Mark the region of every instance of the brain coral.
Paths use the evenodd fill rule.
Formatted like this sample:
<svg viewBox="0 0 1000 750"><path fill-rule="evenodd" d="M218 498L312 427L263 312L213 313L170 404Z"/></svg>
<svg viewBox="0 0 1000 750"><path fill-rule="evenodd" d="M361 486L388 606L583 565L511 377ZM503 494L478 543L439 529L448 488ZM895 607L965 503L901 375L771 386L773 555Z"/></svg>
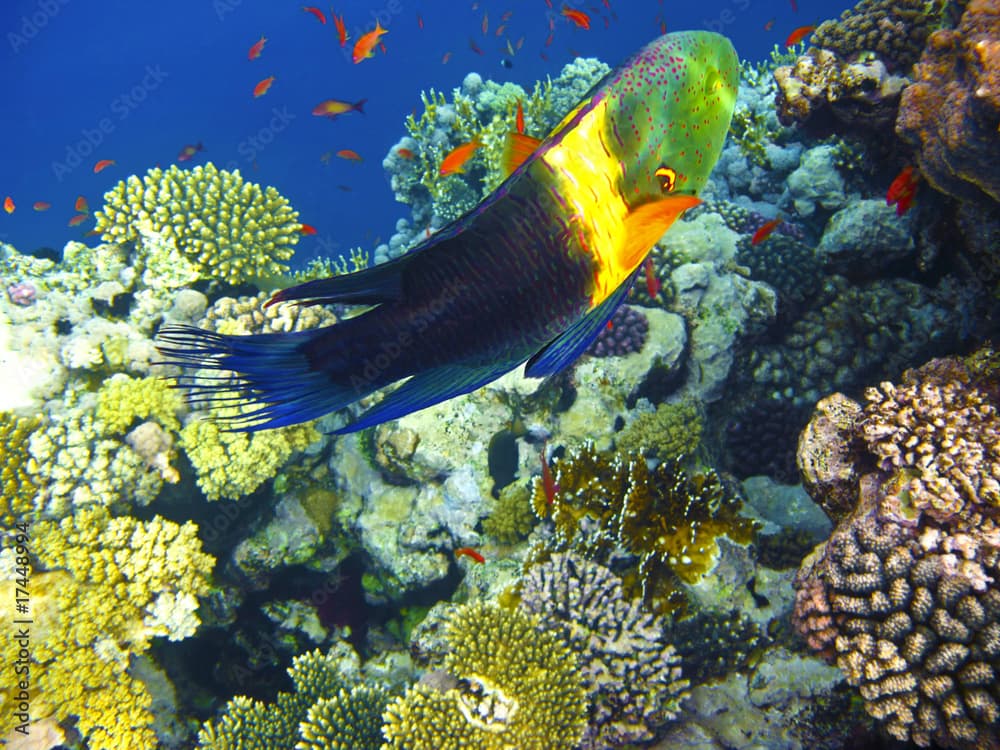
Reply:
<svg viewBox="0 0 1000 750"><path fill-rule="evenodd" d="M244 181L238 172L221 171L210 163L185 171L174 165L167 170L151 169L143 179L133 175L105 194L105 205L95 213L96 228L107 243L128 243L138 239L141 231L151 229L174 241L183 258L203 278L212 278L236 284L268 278L289 271L283 262L291 258L299 238L298 215L276 189ZM154 259L140 259L147 265Z"/></svg>

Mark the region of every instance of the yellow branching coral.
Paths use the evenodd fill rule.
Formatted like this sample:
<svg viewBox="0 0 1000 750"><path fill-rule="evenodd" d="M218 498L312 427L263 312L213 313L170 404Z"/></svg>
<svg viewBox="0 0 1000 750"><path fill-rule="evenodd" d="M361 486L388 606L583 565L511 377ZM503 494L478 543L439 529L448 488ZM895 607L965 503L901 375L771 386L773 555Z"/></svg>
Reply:
<svg viewBox="0 0 1000 750"><path fill-rule="evenodd" d="M228 431L215 417L223 416L223 409L212 409L211 418L194 420L180 431L180 444L197 472L197 482L208 500L237 499L252 492L274 476L294 452L303 450L322 436L311 424L297 425L252 433Z"/></svg>
<svg viewBox="0 0 1000 750"><path fill-rule="evenodd" d="M556 750L578 746L586 722L587 700L574 655L565 642L553 632L539 629L538 619L519 610L508 610L480 602L462 607L449 620L445 635L449 649L444 666L458 684L443 692L419 683L385 709L383 731L386 749L403 748L410 750L458 750L473 747L485 750Z"/></svg>
<svg viewBox="0 0 1000 750"><path fill-rule="evenodd" d="M129 517L112 518L104 507L87 507L61 522L41 522L35 526L31 543L41 570L32 579L31 616L33 620L32 652L34 689L32 713L64 720L73 717L92 750L156 747L150 710L151 697L145 685L129 674L130 659L148 650L150 637L166 636L175 641L192 635L198 624L197 597L207 593L214 558L202 552L195 524L180 526L158 517L146 522ZM5 672L13 667L4 663Z"/></svg>
<svg viewBox="0 0 1000 750"><path fill-rule="evenodd" d="M283 274L289 270L283 262L291 258L299 238L298 214L276 189L244 181L238 171L228 172L209 164L185 171L174 165L167 170L151 169L143 179L133 175L106 193L104 207L95 213L96 227L104 241L118 244L136 241L142 231L150 229L173 241L185 260L204 278L214 278L237 284ZM140 259L147 264L151 259Z"/></svg>
<svg viewBox="0 0 1000 750"><path fill-rule="evenodd" d="M124 433L137 420L154 419L160 426L169 431L176 431L181 427L176 414L183 408L183 400L178 391L170 387L168 381L157 377L133 378L120 372L104 382L99 390L96 417L113 432Z"/></svg>
<svg viewBox="0 0 1000 750"><path fill-rule="evenodd" d="M27 521L34 509L34 500L38 487L28 468L31 459L28 449L28 438L38 426L40 420L31 418L22 418L8 412L0 412L0 443L4 457L0 461L0 519L6 528L10 528L13 523Z"/></svg>

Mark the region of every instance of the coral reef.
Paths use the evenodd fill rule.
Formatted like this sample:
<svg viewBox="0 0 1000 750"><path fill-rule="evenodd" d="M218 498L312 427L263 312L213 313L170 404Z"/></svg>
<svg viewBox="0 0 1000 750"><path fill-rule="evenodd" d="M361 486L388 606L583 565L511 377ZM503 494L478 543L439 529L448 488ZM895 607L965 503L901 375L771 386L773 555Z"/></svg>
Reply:
<svg viewBox="0 0 1000 750"><path fill-rule="evenodd" d="M938 190L963 200L992 201L992 211L1000 199L1000 39L1000 15L995 0L971 0L956 29L941 29L931 35L916 70L916 80L903 93L895 132L917 148L917 161L922 175Z"/></svg>
<svg viewBox="0 0 1000 750"><path fill-rule="evenodd" d="M253 183L245 182L238 172L226 172L209 163L185 171L173 165L166 170L153 168L143 177L132 176L105 194L105 204L95 215L95 228L107 243L128 243L139 239L141 232L157 232L173 246L173 253L148 254L136 264L145 269L154 264L176 265L174 272L197 278L218 279L234 284L257 281L285 273L299 237L297 214L273 187L263 188Z"/></svg>
<svg viewBox="0 0 1000 750"><path fill-rule="evenodd" d="M615 446L621 453L640 454L662 459L674 459L693 455L700 445L703 428L702 416L697 403L689 398L678 402L659 404L654 411L637 411L632 419L615 437Z"/></svg>
<svg viewBox="0 0 1000 750"><path fill-rule="evenodd" d="M295 750L379 750L382 744L382 714L392 696L385 688L359 685L348 690L342 687L331 698L322 698L311 706L299 727L299 732L302 738L295 746Z"/></svg>
<svg viewBox="0 0 1000 750"><path fill-rule="evenodd" d="M104 382L98 391L95 415L111 432L124 433L138 420L144 421L152 419L167 431L177 431L180 427L178 416L183 407L183 401L179 392L171 387L167 380L157 377L133 378L123 373L118 373Z"/></svg>
<svg viewBox="0 0 1000 750"><path fill-rule="evenodd" d="M872 275L885 271L893 266L913 259L915 248L909 215L897 216L894 209L883 200L865 199L853 201L839 210L830 218L819 244L815 249L816 259L829 269L850 274L866 273Z"/></svg>
<svg viewBox="0 0 1000 750"><path fill-rule="evenodd" d="M626 305L622 305L609 320L607 328L601 331L588 348L587 353L596 357L624 356L641 350L647 337L649 327L647 319L640 309Z"/></svg>
<svg viewBox="0 0 1000 750"><path fill-rule="evenodd" d="M198 321L198 327L228 335L244 335L298 331L332 325L337 322L338 317L324 306L307 306L283 303L264 307L271 295L262 292L253 297L222 297L214 301Z"/></svg>
<svg viewBox="0 0 1000 750"><path fill-rule="evenodd" d="M645 611L638 600L626 600L620 579L603 566L571 553L554 555L549 561L530 569L521 584L521 606L541 618L544 626L560 633L580 659L580 668L589 702L589 722L580 747L586 750L617 747L653 739L659 727L677 715L688 681L682 679L678 656L666 638L662 620Z"/></svg>
<svg viewBox="0 0 1000 750"><path fill-rule="evenodd" d="M471 747L499 750L508 747L566 749L577 747L586 723L586 695L572 650L553 630L540 630L538 619L518 610L508 611L484 602L461 606L448 619L445 636L448 645L440 688L421 683L387 706L383 729L386 750L405 747L411 750L455 750Z"/></svg>
<svg viewBox="0 0 1000 750"><path fill-rule="evenodd" d="M745 614L735 610L726 612L700 611L671 625L667 630L666 635L680 656L685 675L692 684L698 685L745 667L753 653L764 645L766 640L757 624Z"/></svg>
<svg viewBox="0 0 1000 750"><path fill-rule="evenodd" d="M526 538L537 520L531 509L531 492L523 481L507 485L500 492L499 497L489 515L482 523L483 531L503 544L513 544Z"/></svg>
<svg viewBox="0 0 1000 750"><path fill-rule="evenodd" d="M21 417L8 412L0 412L0 445L3 445L3 461L0 467L0 520L7 529L15 523L28 521L33 515L35 498L39 488L39 484L28 468L30 459L28 448L29 435L39 426L41 420L37 418Z"/></svg>

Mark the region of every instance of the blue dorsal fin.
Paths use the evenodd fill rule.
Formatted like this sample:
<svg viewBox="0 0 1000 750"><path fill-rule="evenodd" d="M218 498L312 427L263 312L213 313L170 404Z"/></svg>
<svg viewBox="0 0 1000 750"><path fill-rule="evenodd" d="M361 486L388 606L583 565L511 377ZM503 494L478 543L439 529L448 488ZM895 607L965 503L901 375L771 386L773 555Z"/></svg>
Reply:
<svg viewBox="0 0 1000 750"><path fill-rule="evenodd" d="M269 306L278 302L297 301L302 305L309 305L335 303L354 304L377 304L398 299L402 292L402 278L403 272L413 256L404 256L400 258L352 273L315 280L287 288L275 293L265 305Z"/></svg>
<svg viewBox="0 0 1000 750"><path fill-rule="evenodd" d="M638 268L610 295L600 304L576 322L532 357L525 366L525 375L531 377L543 377L559 372L577 359L589 346L605 327L614 313L624 301L639 271Z"/></svg>

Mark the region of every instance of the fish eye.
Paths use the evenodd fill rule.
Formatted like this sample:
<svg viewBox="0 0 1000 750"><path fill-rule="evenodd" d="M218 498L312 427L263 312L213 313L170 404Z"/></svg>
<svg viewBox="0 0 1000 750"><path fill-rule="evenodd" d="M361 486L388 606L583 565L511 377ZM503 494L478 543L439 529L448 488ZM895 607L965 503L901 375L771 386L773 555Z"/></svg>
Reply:
<svg viewBox="0 0 1000 750"><path fill-rule="evenodd" d="M663 165L662 165L654 172L655 176L661 178L661 191L670 193L674 190L676 182L676 172L673 168Z"/></svg>

